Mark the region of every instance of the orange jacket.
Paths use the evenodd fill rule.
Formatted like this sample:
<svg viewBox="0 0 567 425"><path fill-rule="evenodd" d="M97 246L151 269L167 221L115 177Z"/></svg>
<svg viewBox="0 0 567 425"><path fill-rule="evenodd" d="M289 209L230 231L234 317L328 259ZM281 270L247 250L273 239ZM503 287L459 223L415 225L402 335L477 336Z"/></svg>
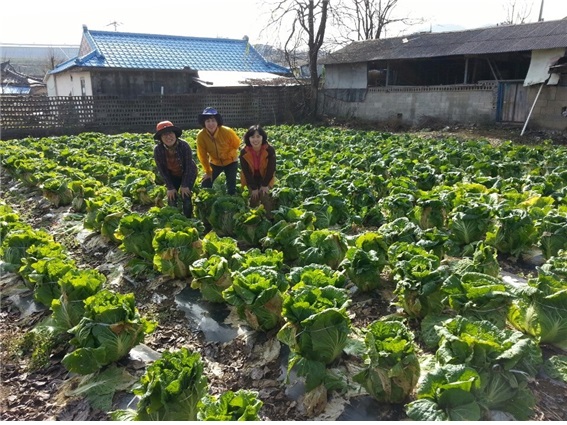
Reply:
<svg viewBox="0 0 567 425"><path fill-rule="evenodd" d="M205 173L212 174L211 164L219 166L225 166L238 161L238 149L242 141L232 128L224 126L219 126L213 136L204 128L198 133L196 140L197 146L197 155L200 162L204 169Z"/></svg>

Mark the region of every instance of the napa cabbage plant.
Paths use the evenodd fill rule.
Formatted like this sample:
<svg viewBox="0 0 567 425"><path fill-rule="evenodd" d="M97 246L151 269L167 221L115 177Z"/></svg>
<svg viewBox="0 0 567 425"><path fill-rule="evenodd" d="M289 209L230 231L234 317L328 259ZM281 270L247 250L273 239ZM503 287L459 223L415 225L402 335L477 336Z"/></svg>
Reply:
<svg viewBox="0 0 567 425"><path fill-rule="evenodd" d="M476 241L481 241L485 239L487 232L491 229L492 221L492 215L491 210L488 204L470 202L472 203L459 205L452 210L448 216L448 228L450 239L455 246L453 249L455 255L460 256L462 252L463 247Z"/></svg>
<svg viewBox="0 0 567 425"><path fill-rule="evenodd" d="M50 307L52 311L51 319L56 333L64 333L78 324L83 317L85 309L84 300L98 293L106 282L106 276L94 269L71 269L57 280L58 282L61 295L58 299L53 300Z"/></svg>
<svg viewBox="0 0 567 425"><path fill-rule="evenodd" d="M560 250L567 250L567 214L549 213L536 222L537 232L539 236L538 247L542 250L542 254L545 259L548 259L554 256L557 256Z"/></svg>
<svg viewBox="0 0 567 425"><path fill-rule="evenodd" d="M189 275L189 266L200 257L202 253L202 243L197 230L188 226L186 229L175 231L169 228L157 229L152 243L155 253L153 258L153 262L155 269L165 275L175 278L181 278Z"/></svg>
<svg viewBox="0 0 567 425"><path fill-rule="evenodd" d="M346 258L340 266L345 269L350 280L356 285L358 289L364 292L370 291L379 287L381 283L381 273L388 262L388 249L382 235L377 232L367 232L360 235L355 239L354 246L349 248L346 254Z"/></svg>
<svg viewBox="0 0 567 425"><path fill-rule="evenodd" d="M35 245L51 245L55 244L51 235L43 230L36 230L25 224L19 226L13 226L12 230L8 231L0 246L0 253L2 260L2 270L9 272L17 272L23 264L23 260L28 255L26 250Z"/></svg>
<svg viewBox="0 0 567 425"><path fill-rule="evenodd" d="M348 247L345 235L339 231L327 229L321 229L319 230L306 230L302 231L297 239L294 243L298 248L299 260L299 265L307 265L312 263L321 264L325 264L336 270L345 257Z"/></svg>
<svg viewBox="0 0 567 425"><path fill-rule="evenodd" d="M155 253L152 243L156 226L154 219L151 215L147 214L132 213L126 215L121 218L118 227L114 236L122 243L118 247L126 252L134 254L148 261L152 261Z"/></svg>
<svg viewBox="0 0 567 425"><path fill-rule="evenodd" d="M259 399L259 392L240 389L234 392L232 391L227 391L217 396L207 394L199 401L198 408L197 419L200 421L260 421L259 412L264 403Z"/></svg>
<svg viewBox="0 0 567 425"><path fill-rule="evenodd" d="M67 258L67 256L57 251L51 251L40 259L34 258L33 247L29 247L30 257L23 259L23 265L20 270L21 275L25 281L34 291L34 299L49 308L53 300L58 299L61 295L61 290L59 284L59 280L69 271L76 269L74 261Z"/></svg>
<svg viewBox="0 0 567 425"><path fill-rule="evenodd" d="M74 349L63 358L62 363L69 371L81 374L89 374L115 361L119 360L129 353L130 349L143 341L146 334L153 332L157 324L141 317L135 305L134 294L120 294L107 290L103 290L84 300L84 316L77 325L68 331L74 335L70 342Z"/></svg>
<svg viewBox="0 0 567 425"><path fill-rule="evenodd" d="M416 400L404 405L409 419L421 421L479 421L482 417L481 409L475 398L473 390L477 389L480 385L480 377L476 370L464 364L451 364L441 365L435 364L429 370L425 370L420 377L416 390Z"/></svg>
<svg viewBox="0 0 567 425"><path fill-rule="evenodd" d="M403 403L410 395L417 383L420 375L420 367L414 343L414 335L402 321L396 320L383 319L371 323L365 330L364 343L365 349L363 357L364 365L361 371L354 375L353 380L362 385L378 402L391 403Z"/></svg>
<svg viewBox="0 0 567 425"><path fill-rule="evenodd" d="M497 278L500 274L501 269L498 260L496 248L481 241L479 241L468 245L468 249L473 250L472 255L467 248L464 252L464 257L456 261L451 265L452 271L456 274L461 275L468 272L474 272L486 274Z"/></svg>
<svg viewBox="0 0 567 425"><path fill-rule="evenodd" d="M284 257L282 252L280 251L269 248L263 251L258 248L252 248L246 251L234 253L230 259L229 264L230 270L246 269L253 267L265 266L274 268L276 270L280 271L284 270Z"/></svg>
<svg viewBox="0 0 567 425"><path fill-rule="evenodd" d="M442 264L437 256L416 245L402 242L391 246L389 250L389 262L396 285L394 292L397 297L394 304L400 306L410 317L422 318L429 314L439 313L444 308L443 299L442 284L448 276L449 270L448 266Z"/></svg>
<svg viewBox="0 0 567 425"><path fill-rule="evenodd" d="M218 255L223 257L229 261L233 255L240 253L237 240L231 237L220 237L216 232L212 231L203 236L202 243L203 253L205 256Z"/></svg>
<svg viewBox="0 0 567 425"><path fill-rule="evenodd" d="M347 308L350 303L349 293L344 289L331 286L321 287L316 287L299 283L284 294L282 314L285 319L285 323L276 336L280 341L289 346L291 351L304 358L325 364L330 364L340 356L347 342L347 338L350 332L350 319L347 312ZM288 372L293 368L293 363L288 364Z"/></svg>
<svg viewBox="0 0 567 425"><path fill-rule="evenodd" d="M446 296L444 301L448 306L459 314L463 316L480 320L486 320L502 328L506 326L506 318L509 304L515 296L512 289L501 279L486 274L474 272L467 272L462 274L453 274L444 281L442 287L442 291Z"/></svg>
<svg viewBox="0 0 567 425"><path fill-rule="evenodd" d="M236 215L244 211L246 207L245 201L242 197L225 195L227 196L218 196L211 206L211 211L208 220L214 231L220 236L229 236L234 237L235 235Z"/></svg>
<svg viewBox="0 0 567 425"><path fill-rule="evenodd" d="M495 410L508 412L518 420L527 420L533 413L535 399L528 385L529 380L534 377L543 363L541 350L535 341L520 332L508 329L503 329L487 321L471 320L461 316L444 321L434 328L439 336L439 344L435 357L443 369L449 365L458 366L464 365L477 373L476 386L466 398L470 400L468 408L473 408L478 418L485 417L488 411ZM427 380L436 379L428 376Z"/></svg>
<svg viewBox="0 0 567 425"><path fill-rule="evenodd" d="M306 285L318 287L333 286L339 288L344 288L347 282L346 277L343 271L334 270L330 267L326 265L314 264L310 264L310 265L295 267L291 269L287 276L290 286L293 287L300 283Z"/></svg>
<svg viewBox="0 0 567 425"><path fill-rule="evenodd" d="M240 212L235 214L234 233L235 237L240 241L250 246L259 246L259 241L267 235L269 229L272 225L271 221L266 216L266 211L263 205L257 208Z"/></svg>
<svg viewBox="0 0 567 425"><path fill-rule="evenodd" d="M207 391L208 381L204 373L204 364L199 353L193 352L184 347L174 351L164 351L160 358L147 367L145 374L141 377L138 385L132 392L140 398L135 411L131 409L114 411L110 414L114 420L168 421L196 421L199 410L199 404Z"/></svg>
<svg viewBox="0 0 567 425"><path fill-rule="evenodd" d="M226 302L236 307L239 317L244 320L255 330L268 331L279 326L282 321L282 307L283 293L288 288L288 284L283 275L270 267L263 266L259 267L253 267L240 271L235 271L231 273L232 285L221 293Z"/></svg>
<svg viewBox="0 0 567 425"><path fill-rule="evenodd" d="M537 235L534 221L531 217L525 210L515 208L502 211L497 218L493 229L486 234L486 243L495 246L499 252L509 254L516 258L535 244L537 240Z"/></svg>
<svg viewBox="0 0 567 425"><path fill-rule="evenodd" d="M211 302L220 303L224 302L222 292L229 287L232 283L228 262L224 257L214 254L209 257L201 258L192 263L188 268L192 277L191 288L200 290L203 299Z"/></svg>
<svg viewBox="0 0 567 425"><path fill-rule="evenodd" d="M567 305L567 287L564 276L561 277L545 268L538 273L536 278L529 279L526 287L522 288L518 297L513 300L508 311L508 321L516 328L534 337L540 344L550 344L567 351Z"/></svg>
<svg viewBox="0 0 567 425"><path fill-rule="evenodd" d="M44 195L50 202L55 207L70 205L75 195L71 187L71 179L63 175L59 174L59 175L45 179L40 186Z"/></svg>
<svg viewBox="0 0 567 425"><path fill-rule="evenodd" d="M298 239L302 231L306 229L306 227L304 223L300 221L292 222L291 223L284 220L280 220L269 229L267 235L260 241L264 249L275 249L282 252L284 256L284 260L291 263L298 259L300 255L300 244L298 243Z"/></svg>

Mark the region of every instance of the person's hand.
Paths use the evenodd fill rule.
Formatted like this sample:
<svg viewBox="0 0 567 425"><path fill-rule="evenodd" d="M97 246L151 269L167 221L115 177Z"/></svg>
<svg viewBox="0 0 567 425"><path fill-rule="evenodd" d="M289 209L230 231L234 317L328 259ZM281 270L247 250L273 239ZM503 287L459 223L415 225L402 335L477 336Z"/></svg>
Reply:
<svg viewBox="0 0 567 425"><path fill-rule="evenodd" d="M167 191L167 196L169 200L174 201L176 197L177 193L178 192L174 189L172 189Z"/></svg>
<svg viewBox="0 0 567 425"><path fill-rule="evenodd" d="M265 186L261 186L259 190L260 194L265 195L267 195L269 192L269 187Z"/></svg>
<svg viewBox="0 0 567 425"><path fill-rule="evenodd" d="M251 198L254 200L258 199L259 195L259 190L257 189L250 191Z"/></svg>
<svg viewBox="0 0 567 425"><path fill-rule="evenodd" d="M182 197L186 197L190 198L191 196L191 189L190 191L189 187L181 187L180 189Z"/></svg>
<svg viewBox="0 0 567 425"><path fill-rule="evenodd" d="M212 178L212 174L208 173L206 173L203 178L203 180L207 180Z"/></svg>

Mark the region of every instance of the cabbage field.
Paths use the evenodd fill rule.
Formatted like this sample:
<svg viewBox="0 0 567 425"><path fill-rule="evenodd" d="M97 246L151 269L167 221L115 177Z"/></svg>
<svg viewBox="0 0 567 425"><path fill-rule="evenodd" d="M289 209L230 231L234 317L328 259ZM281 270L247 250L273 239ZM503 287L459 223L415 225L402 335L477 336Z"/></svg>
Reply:
<svg viewBox="0 0 567 425"><path fill-rule="evenodd" d="M210 189L193 188L194 219L185 218L179 208L166 206L166 190L155 170L152 134L87 134L0 141L1 177L0 197L1 381L0 419L14 420L567 420L567 191L567 148L547 140L537 145L450 136L441 137L304 125L265 127L277 154L277 181L273 191L275 210L249 209L246 189L227 196L222 175ZM182 133L195 152L196 129Z"/></svg>

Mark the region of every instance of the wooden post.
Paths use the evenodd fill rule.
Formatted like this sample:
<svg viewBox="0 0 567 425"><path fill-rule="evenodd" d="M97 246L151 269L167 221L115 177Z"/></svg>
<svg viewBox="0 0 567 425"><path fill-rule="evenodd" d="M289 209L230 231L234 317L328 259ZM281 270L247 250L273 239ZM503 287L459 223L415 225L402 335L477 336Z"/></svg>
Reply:
<svg viewBox="0 0 567 425"><path fill-rule="evenodd" d="M527 118L523 128L520 135L523 136L524 133L526 129L527 125L532 113L539 96L545 83L546 82L542 83L541 84L535 99L530 110Z"/></svg>

